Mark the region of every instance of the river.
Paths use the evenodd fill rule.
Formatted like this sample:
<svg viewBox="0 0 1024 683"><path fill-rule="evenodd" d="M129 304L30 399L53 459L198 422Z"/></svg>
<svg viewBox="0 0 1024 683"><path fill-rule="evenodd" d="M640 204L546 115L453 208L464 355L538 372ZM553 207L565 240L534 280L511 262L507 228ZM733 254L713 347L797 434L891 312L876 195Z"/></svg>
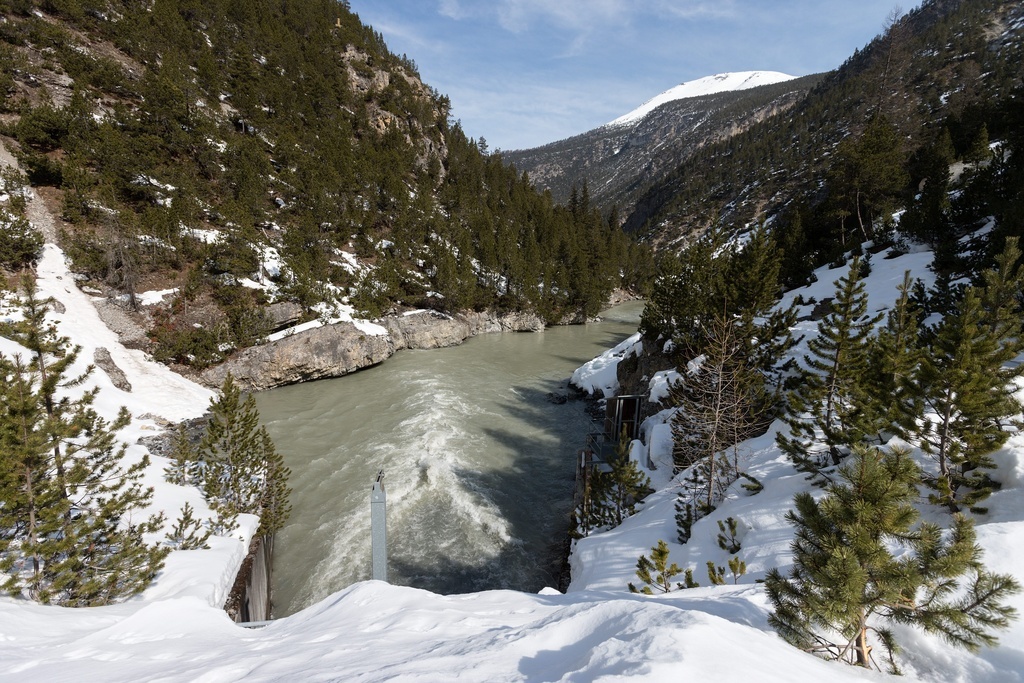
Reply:
<svg viewBox="0 0 1024 683"><path fill-rule="evenodd" d="M496 588L532 591L556 584L572 501L575 456L588 432L596 430L581 401L551 402L549 394L565 396L572 370L635 332L642 308L641 302L631 302L606 311L600 323L552 328L539 333L484 334L453 348L400 352L380 365L340 378L280 388L255 395L261 416L291 472L293 514L276 539L273 593L276 617L291 614L357 581L370 578L370 488L379 470L385 471L389 582L449 594Z"/></svg>

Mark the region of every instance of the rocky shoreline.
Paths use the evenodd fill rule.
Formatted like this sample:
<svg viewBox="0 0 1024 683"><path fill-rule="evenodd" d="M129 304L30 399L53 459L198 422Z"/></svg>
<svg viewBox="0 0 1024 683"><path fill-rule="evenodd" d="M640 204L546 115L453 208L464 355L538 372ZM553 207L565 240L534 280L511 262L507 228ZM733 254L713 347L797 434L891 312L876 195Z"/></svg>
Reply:
<svg viewBox="0 0 1024 683"><path fill-rule="evenodd" d="M534 314L526 313L497 314L488 312L471 312L449 315L426 309L387 317L377 322L388 332L384 334L369 334L350 322L341 322L299 332L279 340L248 348L221 364L203 371L199 377L201 382L214 388L219 387L229 371L242 387L249 391L258 391L295 383L342 376L382 362L399 350L443 348L460 344L469 338L480 334L509 331L522 332L539 332L545 328L543 320Z"/></svg>
<svg viewBox="0 0 1024 683"><path fill-rule="evenodd" d="M219 388L228 373L247 391L258 391L301 382L338 377L378 364L402 349L431 349L455 346L476 335L503 332L542 332L546 326L542 318L533 313L521 312L504 313L467 311L451 315L431 310L419 310L388 316L375 322L387 334L371 334L351 322L340 322L298 332L278 340L247 348L223 363L202 371L197 379L208 387ZM634 294L618 290L609 298L608 307L638 298ZM583 324L586 320L577 317L564 319L558 324Z"/></svg>

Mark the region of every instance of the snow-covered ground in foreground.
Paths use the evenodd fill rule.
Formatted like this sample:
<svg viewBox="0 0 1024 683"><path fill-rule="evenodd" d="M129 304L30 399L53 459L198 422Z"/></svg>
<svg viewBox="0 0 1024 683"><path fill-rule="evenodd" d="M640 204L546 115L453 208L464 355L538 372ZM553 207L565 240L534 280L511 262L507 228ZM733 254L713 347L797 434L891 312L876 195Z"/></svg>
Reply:
<svg viewBox="0 0 1024 683"><path fill-rule="evenodd" d="M640 511L615 529L578 541L573 554L571 596L577 591L617 591L635 579L636 560L663 539L670 545L670 562L694 569L694 577L706 586L706 561L725 567L731 555L717 546L718 522L733 517L739 521L740 556L748 570L735 587L696 588L648 599L709 612L771 635L766 620L769 608L763 589L754 584L773 566L788 572L793 529L785 519L795 493L811 488L774 443L775 432L789 428L777 420L765 435L742 443L740 450L745 471L764 483L764 491L752 496L737 481L717 509L693 525L692 537L686 545L677 544L674 502L682 476L672 480L670 410L665 410L644 422L644 445L634 441L633 458L648 472L657 491L645 500ZM906 649L899 662L907 675L901 680L984 682L999 683L1024 680L1024 622L1018 620L1006 631L999 632L999 646L973 654L951 648L937 638L906 627L896 627L897 640ZM983 561L991 571L1013 574L1024 584L1024 434L1018 432L993 457L1000 465L994 476L1004 486L986 502L991 513L975 517L978 540L984 551ZM872 260L872 272L865 282L870 312L885 311L895 302L905 270L931 287L935 278L927 268L933 254L920 251L889 259L878 253ZM631 339L578 369L572 381L589 392L610 395L618 388L613 366L634 351ZM800 296L808 303L798 309L801 317L808 316L816 303L834 296L834 283L849 270L845 265L834 269L820 268L812 285L787 293L781 305L787 306ZM776 639L777 647L765 661L765 671L746 680L757 680L809 658ZM744 676L733 677L732 666L748 657L742 648L722 648L718 653L722 658L724 680L742 680ZM807 341L817 332L817 323L808 319L797 323L793 334L805 336L792 352L800 357L807 353ZM659 373L650 379L651 400L665 394L666 374ZM948 526L948 513L925 505L921 517ZM857 675L841 664L831 664L825 680L838 680L842 674ZM1024 595L1018 594L1009 600L1024 617ZM880 679L888 676L861 671L859 675ZM916 450L914 454L924 462L927 456ZM790 680L804 680L796 672Z"/></svg>
<svg viewBox="0 0 1024 683"><path fill-rule="evenodd" d="M652 478L658 490L621 527L580 541L575 551L572 589L564 595L548 589L536 595L504 590L448 597L377 582L358 583L303 611L254 631L233 625L219 607L241 559L244 540L217 538L211 550L175 551L154 585L139 597L117 606L83 609L48 607L0 596L0 681L25 681L447 681L879 681L887 676L819 660L787 646L767 626L767 604L759 580L770 566L787 566L792 531L783 518L794 493L808 485L772 444L772 433L743 445L748 471L763 481L766 490L752 497L738 489L709 517L697 522L688 545L676 545L668 431L664 413L645 422L647 445L636 442L632 453L642 462L653 461ZM64 303L66 314L52 316L64 334L83 346L81 363L91 360L94 347L105 346L133 384L131 394L116 389L99 370L89 383L100 387L99 410L111 417L121 404L137 415L176 420L203 412L211 395L136 352L125 350L99 320L88 296L75 288L59 250L49 245L40 268L40 288ZM1001 645L972 656L914 632L901 632L909 680L988 682L1021 681L1024 668L1024 627L1018 622L1001 636ZM723 565L726 555L716 546L717 520L729 516L741 519L742 556L749 570L737 585L698 588L652 597L629 594L637 557L661 539L669 541L672 560L703 578L707 559ZM998 455L1003 489L991 499L992 514L979 520L979 537L991 569L1024 575L1024 438L1017 436ZM928 254L912 254L888 261L876 257L869 287L873 308L888 306L906 267L923 276ZM156 489L156 504L172 517L186 500L200 511L206 510L197 491L163 483L161 459L155 458L148 480ZM578 372L577 382L598 389L615 380L610 368L629 350L624 346ZM818 272L818 283L803 291L804 296L827 297L842 269ZM138 417L122 436L130 443L157 428L152 417ZM10 342L0 340L4 354L18 350ZM655 391L663 391L664 375L653 380ZM142 447L134 444L129 456L141 457ZM812 332L812 323L802 323L801 332Z"/></svg>
<svg viewBox="0 0 1024 683"><path fill-rule="evenodd" d="M610 122L605 126L620 126L631 125L641 120L648 114L664 104L681 99L703 96L722 92L743 90L790 80L796 77L782 73L770 71L748 71L713 75L682 83L654 97L632 111Z"/></svg>

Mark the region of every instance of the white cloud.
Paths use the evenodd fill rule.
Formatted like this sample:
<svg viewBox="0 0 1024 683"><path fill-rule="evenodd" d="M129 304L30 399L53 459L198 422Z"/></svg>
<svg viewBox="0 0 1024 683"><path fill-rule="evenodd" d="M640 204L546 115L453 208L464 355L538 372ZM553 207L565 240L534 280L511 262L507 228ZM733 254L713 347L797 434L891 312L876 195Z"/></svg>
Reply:
<svg viewBox="0 0 1024 683"><path fill-rule="evenodd" d="M467 15L459 0L439 0L439 11L441 15L453 19L458 20L466 17Z"/></svg>
<svg viewBox="0 0 1024 683"><path fill-rule="evenodd" d="M648 0L561 0L555 3L548 0L501 0L495 7L500 24L509 31L521 32L540 22L551 21L560 27L585 33L597 28L630 24L638 17L668 18L729 17L737 16L736 0L718 0L712 3L701 0L690 0L683 2L668 0L658 0L652 3ZM458 0L442 0L443 5L456 4Z"/></svg>

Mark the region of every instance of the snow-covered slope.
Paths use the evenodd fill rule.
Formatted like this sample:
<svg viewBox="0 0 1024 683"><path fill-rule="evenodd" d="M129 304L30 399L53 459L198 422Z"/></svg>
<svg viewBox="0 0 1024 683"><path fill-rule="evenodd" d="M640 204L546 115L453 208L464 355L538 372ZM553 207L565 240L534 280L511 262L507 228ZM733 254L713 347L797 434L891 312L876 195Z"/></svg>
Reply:
<svg viewBox="0 0 1024 683"><path fill-rule="evenodd" d="M254 631L232 624L220 607L245 547L244 539L219 538L210 550L175 551L151 589L121 605L83 609L49 607L0 596L0 681L423 681L671 681L687 679L727 681L880 681L887 676L820 660L786 645L767 625L768 605L759 580L770 567L788 568L792 530L783 518L795 492L809 486L773 444L774 430L741 446L747 470L766 485L755 497L735 488L713 514L695 523L691 541L684 546L676 545L673 503L678 482L671 477L670 436L663 414L645 422L646 443L634 442L633 456L646 465L658 490L621 527L581 540L574 553L572 589L564 595L547 588L537 595L501 590L449 597L373 581L356 584L305 610ZM124 349L96 317L91 299L75 287L59 249L48 244L40 269L40 289L64 303L66 313L51 316L62 332L83 346L83 363L99 345L108 348L133 385L130 393L117 389L98 371L90 383L101 389L96 408L110 418L121 404L140 416L122 435L129 443L156 428L156 415L175 420L202 412L210 394L138 353ZM907 681L1001 683L1024 680L1024 625L1019 621L1000 635L1000 646L974 654L953 650L936 638L909 631L896 633L906 647ZM716 545L717 521L732 516L743 520L741 554L749 569L736 585L695 588L657 596L631 595L625 587L634 577L636 559L660 539L669 541L672 562L695 568L700 581L706 560L724 563L725 553ZM1024 575L1024 436L1017 434L997 455L1003 488L990 499L991 514L978 520L978 537L991 570ZM930 253L918 252L887 260L879 253L867 285L874 311L890 306L905 268L927 279ZM156 458L147 480L156 488L155 503L173 518L185 501L205 512L199 491L163 482L163 460ZM578 372L577 383L597 389L615 380L610 368L630 351L635 338ZM789 294L824 299L844 269L821 269L813 286ZM663 391L665 377L652 378L652 391ZM814 334L814 323L803 322L798 332ZM128 456L140 457L144 447L134 444ZM0 342L3 353L17 351L11 342ZM1016 596L1014 606L1024 610L1024 597Z"/></svg>
<svg viewBox="0 0 1024 683"><path fill-rule="evenodd" d="M630 112L610 122L605 126L621 126L632 125L662 105L676 100L713 94L722 92L743 90L790 80L796 77L773 71L748 71L719 74L682 83L656 96Z"/></svg>
<svg viewBox="0 0 1024 683"><path fill-rule="evenodd" d="M687 473L672 478L671 410L667 409L644 422L644 442L635 441L631 455L648 473L657 491L645 500L642 509L617 528L577 541L572 559L572 591L614 591L636 581L636 559L664 539L670 548L669 561L694 570L694 578L707 585L706 562L725 567L731 555L717 545L718 523L732 517L739 521L740 556L748 570L735 587L694 588L650 599L656 601L672 600L684 593L691 608L721 615L722 601L732 602L728 618L770 633L766 619L770 608L763 590L755 584L774 566L786 575L792 564L793 526L784 518L798 491L816 491L775 444L775 433L789 429L778 419L764 435L738 445L742 469L765 484L762 492L752 496L736 481L716 510L695 523L688 544L678 544L674 503ZM998 632L999 646L971 653L951 647L939 638L904 626L895 626L897 641L906 649L898 660L907 675L903 679L935 682L998 683L1024 680L1024 622L1016 620L1007 631ZM1003 486L985 502L991 512L975 517L978 544L984 549L983 562L990 571L1012 575L1024 582L1024 435L1018 431L992 458L1000 465L994 476ZM887 251L873 256L871 274L864 280L871 312L888 311L898 296L897 287L908 270L929 288L934 282L930 252L921 250L893 258ZM793 335L804 338L792 352L797 358L807 353L807 343L818 331L810 314L816 303L834 296L834 282L847 273L847 264L834 268L824 267L815 272L815 283L786 294L781 305L786 306L803 297ZM612 394L617 390L614 365L638 351L639 337L632 337L579 369L572 379L576 385L592 393ZM806 657L778 640L778 649L771 654L771 669L788 667L792 661ZM921 509L922 519L949 527L949 513L926 505ZM669 371L650 378L651 400L662 394ZM1007 601L1024 616L1024 594L1017 594ZM825 681L850 672L848 667L835 663ZM722 652L723 661L744 660L745 656ZM913 448L913 456L926 465L929 456ZM1024 388L1017 395L1024 400ZM726 680L734 680L726 670Z"/></svg>

